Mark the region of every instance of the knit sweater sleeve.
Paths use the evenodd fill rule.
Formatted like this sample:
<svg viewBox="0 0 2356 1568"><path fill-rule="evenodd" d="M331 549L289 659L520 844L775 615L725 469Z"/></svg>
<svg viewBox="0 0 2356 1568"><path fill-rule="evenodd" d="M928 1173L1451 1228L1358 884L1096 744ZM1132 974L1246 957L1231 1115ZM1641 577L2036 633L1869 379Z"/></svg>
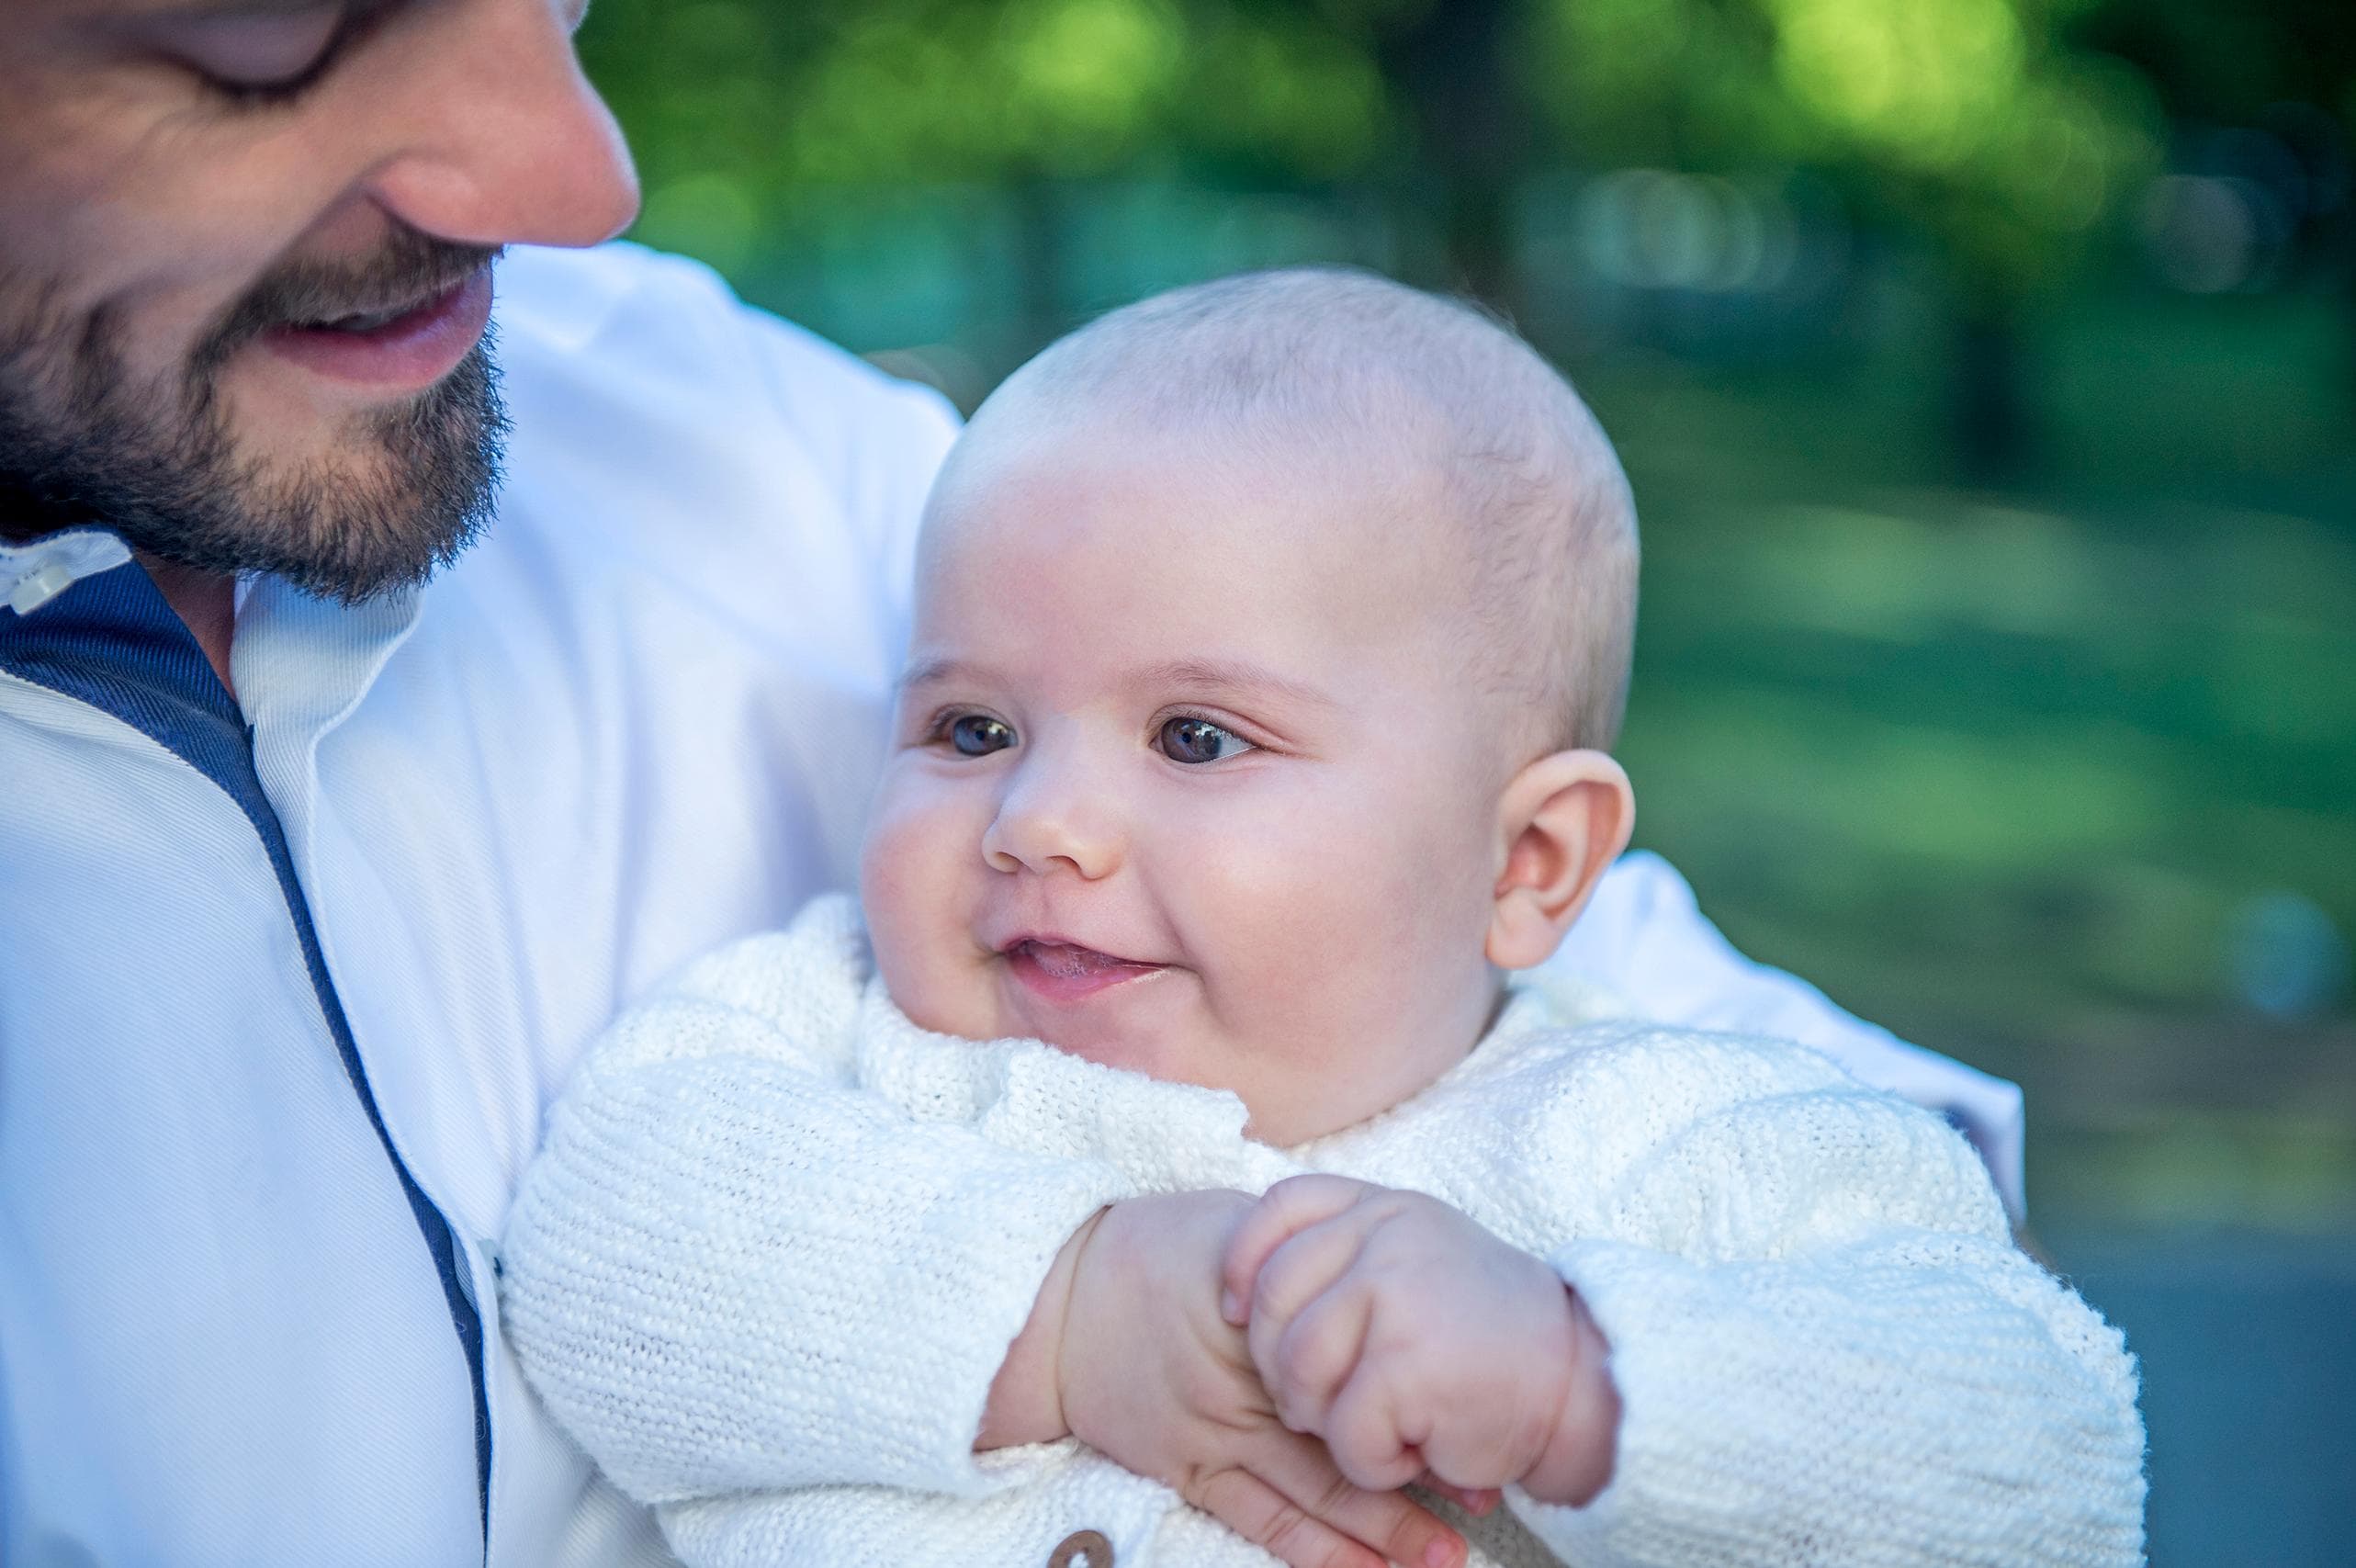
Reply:
<svg viewBox="0 0 2356 1568"><path fill-rule="evenodd" d="M1555 1268L1587 1303L1606 1339L1624 1408L1612 1483L1585 1508L1550 1506L1516 1495L1514 1511L1560 1558L1584 1564L1880 1562L2127 1564L2141 1562L2144 1444L2135 1367L2116 1330L2015 1247L1986 1171L1965 1141L1936 1116L1832 1075L1795 1047L1779 1085L1781 1048L1728 1043L1665 1071L1739 1077L1764 1061L1769 1083L1670 1125L1637 1149L1603 1196L1606 1223L1550 1250ZM1679 1102L1674 1083L1653 1103Z"/></svg>
<svg viewBox="0 0 2356 1568"><path fill-rule="evenodd" d="M665 993L626 1015L594 1047L551 1116L542 1152L526 1172L502 1247L503 1323L536 1390L571 1434L625 1492L653 1505L751 1489L859 1482L975 1495L1002 1484L971 1452L989 1386L1060 1246L1095 1209L1125 1192L1109 1167L1012 1152L944 1122L912 1117L857 1087L853 1032L868 962L850 900L817 902L788 932L749 939L698 963Z"/></svg>

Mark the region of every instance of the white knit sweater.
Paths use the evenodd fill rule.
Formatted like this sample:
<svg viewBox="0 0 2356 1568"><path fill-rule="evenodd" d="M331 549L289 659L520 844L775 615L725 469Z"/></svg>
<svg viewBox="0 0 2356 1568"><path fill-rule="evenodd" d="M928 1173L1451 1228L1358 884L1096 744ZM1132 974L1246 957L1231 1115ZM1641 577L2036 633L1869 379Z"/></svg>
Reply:
<svg viewBox="0 0 2356 1568"><path fill-rule="evenodd" d="M1508 1495L1510 1508L1466 1527L1484 1564L2125 1563L2140 1561L2144 1484L2135 1367L2114 1330L2016 1249L1979 1159L1939 1118L1852 1081L1821 1055L1780 1043L1604 1020L1582 1001L1522 990L1474 1054L1421 1096L1371 1122L1286 1152L1249 1142L1233 1095L1144 1079L1020 1040L976 1043L919 1030L884 995L850 899L815 903L791 931L731 945L612 1029L560 1104L513 1212L502 1258L509 1329L547 1404L621 1486L659 1507L672 1545L693 1568L1031 1568L1082 1529L1107 1538L1118 1568L1265 1568L1275 1561L1148 1482L1070 1442L978 1455L970 1450L990 1381L1060 1244L1095 1207L1136 1193L1266 1185L1310 1168L1430 1192L1552 1265L1584 1297L1607 1340L1624 1411L1612 1483L1584 1509ZM907 1118L938 1129L930 1159L908 1161Z"/></svg>

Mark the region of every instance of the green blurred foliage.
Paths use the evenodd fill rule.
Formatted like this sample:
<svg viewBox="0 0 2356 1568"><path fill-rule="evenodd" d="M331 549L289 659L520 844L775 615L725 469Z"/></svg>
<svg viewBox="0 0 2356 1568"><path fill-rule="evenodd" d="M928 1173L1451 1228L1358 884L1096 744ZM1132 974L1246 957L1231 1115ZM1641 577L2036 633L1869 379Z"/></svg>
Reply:
<svg viewBox="0 0 2356 1568"><path fill-rule="evenodd" d="M1468 157L1434 91L1477 97L1505 131L1482 137L1511 161L1590 167L1635 163L1733 172L1806 165L1840 174L1883 215L1924 235L1968 286L2002 295L2066 273L2101 221L2159 161L2163 130L2148 75L2080 39L2123 40L2165 71L2198 46L2200 28L2096 0L599 0L582 43L593 73L631 129L648 179L647 237L725 257L758 245L764 218L828 186L1077 177L1176 168L1265 182L1313 184L1420 170L1445 184ZM2315 51L2291 54L2247 23L2215 70L2258 76L2224 96L2245 98L2313 70ZM2221 9L2177 4L2172 12L2204 19Z"/></svg>
<svg viewBox="0 0 2356 1568"><path fill-rule="evenodd" d="M601 0L581 44L592 74L629 129L648 190L643 236L723 262L742 257L760 243L763 215L790 212L809 193L833 187L1082 177L1190 160L1274 180L1322 180L1365 172L1395 145L1394 107L1362 38L1322 13L1202 0L813 0L807 5L748 0Z"/></svg>
<svg viewBox="0 0 2356 1568"><path fill-rule="evenodd" d="M2159 162L2159 123L2152 96L2137 73L2067 44L2064 25L2091 0L1537 0L1528 9L1525 80L1566 148L1584 159L1736 172L1807 165L1838 172L1886 212L1925 234L1975 288L2013 293L2049 280L2080 254L2086 236Z"/></svg>
<svg viewBox="0 0 2356 1568"><path fill-rule="evenodd" d="M1925 393L1910 368L1929 344L1929 321L1902 324L1862 363L1837 375L1710 371L1650 358L1594 365L1581 380L1626 458L1646 521L1645 607L1623 757L1639 788L1639 839L1684 867L1739 945L1804 973L1867 1017L2023 1083L2030 1095L2033 1201L2046 1215L2141 1224L2232 1223L2345 1230L2356 1226L2356 1003L2345 964L2356 921L2356 440L2332 355L2333 301L2284 296L2195 310L2135 296L2056 303L2035 322L2046 370L2034 389L2057 453L2035 488L2000 495L1937 484L1918 434ZM2295 1014L2256 1006L2246 966L2255 918L2284 892L2320 909L2338 931L2339 976Z"/></svg>

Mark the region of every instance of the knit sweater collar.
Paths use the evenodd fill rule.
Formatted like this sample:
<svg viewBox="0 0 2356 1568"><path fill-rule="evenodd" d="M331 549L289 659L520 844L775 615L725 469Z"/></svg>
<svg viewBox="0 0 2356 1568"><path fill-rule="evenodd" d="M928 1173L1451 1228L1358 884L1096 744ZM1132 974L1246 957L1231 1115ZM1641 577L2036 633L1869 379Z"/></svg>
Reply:
<svg viewBox="0 0 2356 1568"><path fill-rule="evenodd" d="M1510 1069L1532 1039L1546 1032L1621 1013L1618 1001L1598 991L1521 976L1509 987L1496 1021L1469 1053L1429 1088L1403 1105L1288 1152L1246 1138L1247 1109L1232 1091L1165 1081L1077 1057L1034 1040L972 1041L927 1031L909 1021L886 995L880 978L870 979L862 1005L856 1048L860 1080L914 1120L959 1122L999 1144L1056 1157L1101 1160L1148 1191L1230 1187L1255 1191L1303 1168L1301 1156L1313 1149L1353 1140L1436 1095Z"/></svg>

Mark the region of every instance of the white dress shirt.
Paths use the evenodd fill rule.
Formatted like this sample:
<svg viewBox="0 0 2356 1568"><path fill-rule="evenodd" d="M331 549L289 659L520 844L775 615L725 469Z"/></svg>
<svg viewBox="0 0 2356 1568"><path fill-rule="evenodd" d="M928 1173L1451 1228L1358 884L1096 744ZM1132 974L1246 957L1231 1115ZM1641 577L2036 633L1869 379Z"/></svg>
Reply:
<svg viewBox="0 0 2356 1568"><path fill-rule="evenodd" d="M257 579L240 596L231 660L237 707L161 701L107 672L110 659L194 693L193 649L114 537L91 530L0 549L0 1562L10 1566L659 1562L647 1517L598 1480L524 1387L499 1324L489 1253L547 1107L584 1045L620 1007L697 952L786 920L812 893L848 883L898 656L920 497L954 430L946 405L738 302L703 268L619 244L587 253L513 252L501 266L496 320L513 430L500 516L480 542L427 589L346 609ZM1871 1030L1724 946L1665 863L1635 856L1614 871L1564 955L1664 1017L1792 1034L1833 1051L1862 1075L1955 1111L2017 1195L2018 1093Z"/></svg>

